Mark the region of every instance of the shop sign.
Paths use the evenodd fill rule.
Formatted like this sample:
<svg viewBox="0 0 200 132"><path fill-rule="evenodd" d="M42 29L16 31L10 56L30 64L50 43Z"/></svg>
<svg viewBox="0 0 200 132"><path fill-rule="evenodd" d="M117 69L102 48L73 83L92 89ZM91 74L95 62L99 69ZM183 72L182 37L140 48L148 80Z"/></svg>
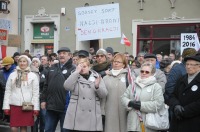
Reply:
<svg viewBox="0 0 200 132"><path fill-rule="evenodd" d="M182 33L181 36L181 55L183 51L183 50L187 48L192 48L196 49L197 52L200 48L199 39L197 33Z"/></svg>
<svg viewBox="0 0 200 132"><path fill-rule="evenodd" d="M54 24L50 23L46 23L44 24L40 23L38 24L34 24L34 28L33 39L54 39Z"/></svg>
<svg viewBox="0 0 200 132"><path fill-rule="evenodd" d="M3 29L0 29L0 44L7 45L8 43L8 31Z"/></svg>

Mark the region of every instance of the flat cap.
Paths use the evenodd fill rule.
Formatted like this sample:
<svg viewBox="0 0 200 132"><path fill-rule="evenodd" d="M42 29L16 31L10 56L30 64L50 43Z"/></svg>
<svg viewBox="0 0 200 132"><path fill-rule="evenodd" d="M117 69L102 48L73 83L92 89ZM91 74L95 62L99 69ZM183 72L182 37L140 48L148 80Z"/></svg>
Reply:
<svg viewBox="0 0 200 132"><path fill-rule="evenodd" d="M85 50L79 50L78 52L78 56L90 57L89 56L89 52Z"/></svg>
<svg viewBox="0 0 200 132"><path fill-rule="evenodd" d="M67 52L71 52L69 48L67 47L62 47L56 52L59 53L63 51Z"/></svg>
<svg viewBox="0 0 200 132"><path fill-rule="evenodd" d="M144 55L144 59L149 58L153 58L157 59L156 55L151 53L147 53Z"/></svg>

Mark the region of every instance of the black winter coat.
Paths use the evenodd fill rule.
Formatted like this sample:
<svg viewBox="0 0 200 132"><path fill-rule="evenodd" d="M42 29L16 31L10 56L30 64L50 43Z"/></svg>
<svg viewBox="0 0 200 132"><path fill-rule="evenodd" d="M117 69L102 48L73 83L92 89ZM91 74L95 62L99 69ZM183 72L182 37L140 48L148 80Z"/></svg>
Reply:
<svg viewBox="0 0 200 132"><path fill-rule="evenodd" d="M173 114L173 117L170 126L170 132L200 132L200 72L188 85L188 75L184 75L176 84L175 89L170 99L170 106L173 112L174 106L179 105L183 106L184 108L183 118L181 120L177 120Z"/></svg>
<svg viewBox="0 0 200 132"><path fill-rule="evenodd" d="M42 93L41 102L45 102L47 103L46 108L47 110L51 110L60 112L64 112L65 108L67 91L64 89L63 85L65 80L71 75L71 71L75 69L75 67L76 66L72 65L72 59L69 59L67 63L61 68L60 64L55 64L51 67L49 69L46 78L43 91Z"/></svg>

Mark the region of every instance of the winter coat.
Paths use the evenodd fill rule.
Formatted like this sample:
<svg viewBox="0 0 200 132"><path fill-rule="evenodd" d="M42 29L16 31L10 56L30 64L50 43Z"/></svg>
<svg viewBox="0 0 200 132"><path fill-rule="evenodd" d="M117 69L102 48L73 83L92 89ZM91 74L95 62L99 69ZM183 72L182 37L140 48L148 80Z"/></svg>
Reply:
<svg viewBox="0 0 200 132"><path fill-rule="evenodd" d="M107 91L103 80L100 81L99 87L97 90L95 87L95 82L94 84L95 79L99 76L97 72L91 70L90 72L91 72L89 79L87 80L76 71L71 74L69 78L65 81L64 85L65 89L70 91L71 92L71 96L69 105L67 110L63 127L70 130L87 131L101 131L103 130L100 104L100 99L105 98L107 94Z"/></svg>
<svg viewBox="0 0 200 132"><path fill-rule="evenodd" d="M136 91L136 94L141 102L141 106L140 110L142 115L143 121L145 124L145 118L147 113L154 113L156 112L156 108L159 109L164 106L164 99L161 86L158 84L154 76L148 83L149 84L142 88L136 83L135 87ZM123 105L129 112L128 111L127 127L127 131L141 131L140 122L140 121L136 112L136 110L130 107L128 107L128 105L131 100L135 100L134 95L133 97L132 87L130 84L129 86L121 97L121 100ZM145 128L145 132L155 132L156 130ZM155 100L152 100L153 99Z"/></svg>
<svg viewBox="0 0 200 132"><path fill-rule="evenodd" d="M17 76L17 71L13 71L15 72L11 73L8 79L6 84L6 88L3 105L3 109L10 109L10 105L21 106L22 106L22 102L32 102L32 103L34 106L34 110L39 110L39 82L37 77L34 73L30 72L28 74L28 81L26 82L22 82L21 88L16 87L16 83L15 83Z"/></svg>
<svg viewBox="0 0 200 132"><path fill-rule="evenodd" d="M185 64L182 63L178 64L174 66L173 66L168 75L167 82L165 86L165 92L164 96L166 104L169 104L169 98L173 92L176 84L179 79L184 75L186 74L186 70L184 65Z"/></svg>
<svg viewBox="0 0 200 132"><path fill-rule="evenodd" d="M155 79L156 78L158 85L159 83L162 88L163 94L165 91L165 87L166 81L167 83L166 77L164 73L164 72L159 69L156 69L156 71L154 75ZM135 77L139 76L141 68L140 70L140 68L138 69L134 69L133 72L134 76L135 74Z"/></svg>
<svg viewBox="0 0 200 132"><path fill-rule="evenodd" d="M7 80L9 76L16 68L16 66L14 64L12 65L11 66L7 71L5 68L3 68L3 72L5 80L7 81Z"/></svg>
<svg viewBox="0 0 200 132"><path fill-rule="evenodd" d="M184 110L183 115L181 120L177 120L173 114L172 120L170 126L170 132L200 132L200 73L198 73L198 74L188 85L188 75L185 75L181 78L179 80L176 84L173 94L169 101L170 107L173 111L176 105L180 105L184 107Z"/></svg>
<svg viewBox="0 0 200 132"><path fill-rule="evenodd" d="M118 74L120 75L114 76L110 71L110 74L105 76L103 79L105 83L108 93L107 97L105 101L105 132L126 132L127 117L127 113L126 109L122 106L120 99L121 96L125 91L127 87L126 86L126 79L127 71L128 70L124 69Z"/></svg>
<svg viewBox="0 0 200 132"><path fill-rule="evenodd" d="M66 79L71 75L71 71L75 69L75 68L72 64L72 59L69 59L63 66L61 69L60 63L55 64L50 67L47 74L43 90L41 97L41 102L46 102L47 104L46 108L47 110L51 110L59 112L63 112L65 111L66 95L67 91L64 89L63 85Z"/></svg>
<svg viewBox="0 0 200 132"><path fill-rule="evenodd" d="M0 93L3 93L4 94L5 89L6 81L3 74L3 71L0 71Z"/></svg>

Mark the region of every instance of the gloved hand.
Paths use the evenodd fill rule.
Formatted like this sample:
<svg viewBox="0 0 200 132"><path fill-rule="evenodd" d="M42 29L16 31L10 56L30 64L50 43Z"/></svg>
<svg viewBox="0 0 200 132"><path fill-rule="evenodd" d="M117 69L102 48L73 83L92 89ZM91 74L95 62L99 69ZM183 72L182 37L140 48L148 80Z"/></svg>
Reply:
<svg viewBox="0 0 200 132"><path fill-rule="evenodd" d="M141 106L141 102L139 101L130 101L128 105L128 107L131 107L137 110L140 110Z"/></svg>
<svg viewBox="0 0 200 132"><path fill-rule="evenodd" d="M181 105L176 105L174 108L174 113L175 117L179 120L181 120L183 115L184 109Z"/></svg>
<svg viewBox="0 0 200 132"><path fill-rule="evenodd" d="M5 109L4 112L5 115L10 115L10 110L9 109Z"/></svg>
<svg viewBox="0 0 200 132"><path fill-rule="evenodd" d="M33 112L33 116L38 116L39 115L39 111L38 110L34 110Z"/></svg>

